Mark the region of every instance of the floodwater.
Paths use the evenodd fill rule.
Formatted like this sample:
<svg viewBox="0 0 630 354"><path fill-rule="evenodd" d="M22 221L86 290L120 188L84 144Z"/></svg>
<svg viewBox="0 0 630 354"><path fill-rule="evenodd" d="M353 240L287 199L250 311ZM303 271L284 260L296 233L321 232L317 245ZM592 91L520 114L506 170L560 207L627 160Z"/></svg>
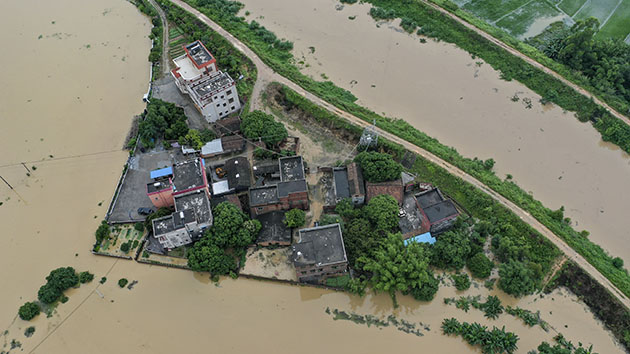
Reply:
<svg viewBox="0 0 630 354"><path fill-rule="evenodd" d="M327 78L356 95L361 105L388 116L402 118L420 130L455 148L466 157L492 158L496 161L495 170L499 176L512 175L517 183L548 207L555 209L564 206L576 229L590 231L592 240L630 265L630 245L627 241L629 226L626 213L630 208L630 159L628 155L610 144L602 142L599 133L589 124L579 123L572 114L552 105L544 106L539 103L540 96L517 82L500 80L500 74L478 58L474 59L467 53L450 44L429 40L421 44L418 36L405 34L398 26L398 21L376 23L368 14L369 4L341 5L335 0L292 1L288 0L244 0L245 7L242 12L249 11L248 21L254 19L278 35L294 42L294 53L304 72L319 80Z"/></svg>
<svg viewBox="0 0 630 354"><path fill-rule="evenodd" d="M334 352L365 353L381 351L414 352L423 347L434 353L461 353L473 350L458 338L441 336L438 326L445 316L505 327L521 336L519 353L525 353L556 333L527 328L507 314L495 322L486 321L477 310L466 313L441 303L444 296L454 296L453 287L443 287L433 303L426 305L401 296L399 309L393 311L390 299L384 295L359 298L336 292L239 279L225 279L218 285L211 284L206 275L90 255L94 231L105 213L127 154L119 150L134 114L143 111L141 98L147 87L150 23L130 4L122 0L37 2L33 0L5 0L0 3L0 44L7 55L0 56L0 127L0 175L15 189L10 189L0 179L0 262L2 290L0 294L0 329L2 350L8 350L12 339L21 342L24 353L129 353L230 352L309 353ZM573 341L592 342L600 353L622 352L607 331L575 297L557 292L550 296L519 299L517 305L542 312L543 318ZM50 270L67 265L94 273L96 281L67 292L70 301L60 305L50 319L43 314L31 322L23 322L15 314L22 303L36 299L37 290ZM323 311L327 308L386 316L393 312L405 320L425 323L431 328L421 338L389 328L381 330L343 321L335 321ZM123 277L140 282L131 290L118 288L116 282ZM31 338L24 338L25 327L33 325L37 330ZM103 275L109 279L101 286L98 281ZM466 294L482 293L486 290L472 290Z"/></svg>

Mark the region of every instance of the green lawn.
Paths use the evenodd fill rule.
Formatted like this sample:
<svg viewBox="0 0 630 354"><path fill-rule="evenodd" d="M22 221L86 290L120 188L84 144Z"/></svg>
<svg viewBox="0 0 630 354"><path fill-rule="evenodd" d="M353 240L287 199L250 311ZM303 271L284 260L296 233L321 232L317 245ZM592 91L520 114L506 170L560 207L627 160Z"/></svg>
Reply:
<svg viewBox="0 0 630 354"><path fill-rule="evenodd" d="M462 7L465 8L464 9L473 13L484 20L491 21L495 21L512 11L527 3L530 0L473 0Z"/></svg>
<svg viewBox="0 0 630 354"><path fill-rule="evenodd" d="M536 0L513 12L496 23L498 27L502 28L514 36L521 37L527 34L527 38L539 33L547 26L550 18L558 17L561 13L560 11L553 7L548 3L542 0ZM527 33L531 26L535 27L533 32Z"/></svg>
<svg viewBox="0 0 630 354"><path fill-rule="evenodd" d="M573 16L579 9L587 0L562 0L557 6L570 16Z"/></svg>
<svg viewBox="0 0 630 354"><path fill-rule="evenodd" d="M630 32L630 0L624 0L617 8L615 12L606 23L600 30L597 37L604 38L616 38L625 39Z"/></svg>

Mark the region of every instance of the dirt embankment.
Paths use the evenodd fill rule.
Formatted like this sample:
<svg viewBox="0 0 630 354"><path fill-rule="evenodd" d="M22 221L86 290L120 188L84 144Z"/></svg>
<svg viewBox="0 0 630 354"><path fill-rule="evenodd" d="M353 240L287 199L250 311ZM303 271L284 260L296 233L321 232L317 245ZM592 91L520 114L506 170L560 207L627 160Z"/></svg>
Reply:
<svg viewBox="0 0 630 354"><path fill-rule="evenodd" d="M566 265L558 277L555 281L555 286L564 286L576 295L587 304L596 317L601 320L622 344L626 350L630 352L630 314L619 301L600 284L592 278L578 266L571 262Z"/></svg>

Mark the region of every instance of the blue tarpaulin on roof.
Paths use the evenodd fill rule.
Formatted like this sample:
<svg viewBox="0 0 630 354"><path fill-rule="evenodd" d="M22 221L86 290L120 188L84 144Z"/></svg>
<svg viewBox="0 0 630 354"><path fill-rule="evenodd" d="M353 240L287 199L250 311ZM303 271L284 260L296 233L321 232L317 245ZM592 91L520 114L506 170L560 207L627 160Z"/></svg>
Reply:
<svg viewBox="0 0 630 354"><path fill-rule="evenodd" d="M161 177L168 176L173 174L173 170L172 167L168 167L164 168L151 171L150 174L150 178L153 179L159 178Z"/></svg>
<svg viewBox="0 0 630 354"><path fill-rule="evenodd" d="M404 244L407 245L412 242L423 243L433 244L436 242L436 238L432 237L431 233L430 232L426 232L426 233L416 236L410 238L404 241Z"/></svg>

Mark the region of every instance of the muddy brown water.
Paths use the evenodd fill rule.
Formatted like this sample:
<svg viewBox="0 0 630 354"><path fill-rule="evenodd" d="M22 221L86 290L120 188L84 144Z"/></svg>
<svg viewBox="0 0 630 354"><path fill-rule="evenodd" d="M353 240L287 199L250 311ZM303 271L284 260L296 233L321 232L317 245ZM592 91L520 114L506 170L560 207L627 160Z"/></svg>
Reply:
<svg viewBox="0 0 630 354"><path fill-rule="evenodd" d="M244 0L244 11L249 11L248 21L254 19L278 35L294 42L294 53L304 72L319 80L326 78L357 95L359 103L379 113L401 118L467 157L492 158L497 162L495 169L499 176L513 175L519 185L549 207L555 209L564 206L576 229L590 231L592 240L630 264L630 245L627 241L628 223L625 214L630 208L630 190L626 187L630 177L630 159L627 154L601 141L600 136L591 125L578 122L571 113L564 113L559 107L543 107L539 102L540 97L520 83L500 80L500 74L478 58L474 59L464 51L446 43L437 43L429 39L422 45L418 36L402 33L397 21L376 23L368 14L370 4L345 5L341 10L337 0L292 1L288 0ZM517 103L510 99L516 94L519 98ZM527 109L527 100L531 101L531 108Z"/></svg>
<svg viewBox="0 0 630 354"><path fill-rule="evenodd" d="M121 0L36 2L32 0L6 0L0 3L0 44L8 55L0 56L0 127L0 173L15 189L0 183L0 268L3 287L0 296L0 330L9 330L0 340L0 347L14 339L21 342L25 353L159 353L220 351L234 353L249 351L278 353L365 352L416 352L422 347L436 353L458 353L475 351L458 338L441 336L438 325L445 316L503 326L521 336L519 353L525 353L556 333L527 328L514 318L505 315L496 321L486 321L477 310L466 313L441 303L444 296L456 296L452 287L443 287L433 303L423 304L401 296L399 309L394 310L390 299L383 295L360 298L326 290L298 287L243 279L222 281L218 286L211 283L206 275L90 255L94 231L105 212L127 155L119 150L133 116L143 109L141 98L147 87L150 23L130 4ZM519 300L503 298L505 302L540 311L544 319L572 340L593 343L600 353L621 352L610 335L576 297L558 291L541 299L535 296ZM68 265L95 273L96 281L67 292L70 301L59 306L50 319L42 315L29 323L16 318L17 309L23 302L36 299L37 290L50 270ZM327 308L384 316L394 313L405 320L427 324L432 329L419 338L390 328L380 330L344 321L335 321L323 311ZM116 281L122 277L139 281L132 290L118 288ZM32 338L24 338L23 331L32 324L37 328ZM19 162L28 161L31 177ZM97 285L101 276L109 278L105 285ZM466 292L470 295L487 292L482 289ZM51 159L57 157L83 155L75 158Z"/></svg>

